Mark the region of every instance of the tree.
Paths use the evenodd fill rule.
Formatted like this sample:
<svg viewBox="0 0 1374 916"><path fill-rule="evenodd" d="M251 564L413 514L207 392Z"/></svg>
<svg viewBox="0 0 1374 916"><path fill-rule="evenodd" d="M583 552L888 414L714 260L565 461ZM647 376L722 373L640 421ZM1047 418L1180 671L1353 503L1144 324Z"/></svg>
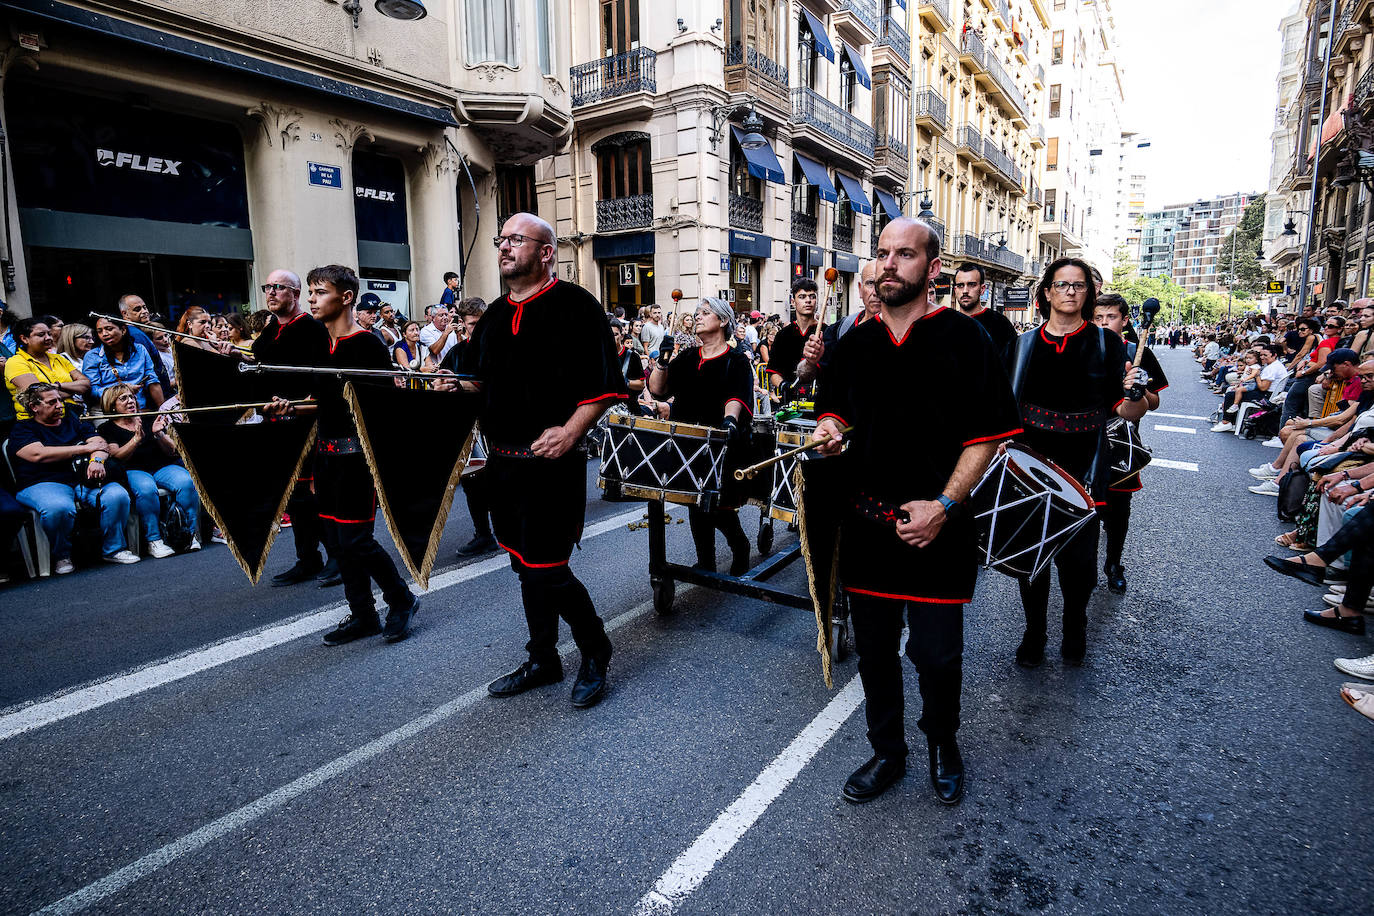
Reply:
<svg viewBox="0 0 1374 916"><path fill-rule="evenodd" d="M1218 280L1228 280L1233 295L1243 292L1253 295L1267 293L1267 284L1275 278L1273 273L1262 266L1257 252L1261 244L1264 229L1265 213L1264 195L1260 195L1249 202L1238 225L1225 238L1219 247L1216 266Z"/></svg>
<svg viewBox="0 0 1374 916"><path fill-rule="evenodd" d="M1130 259L1129 250L1126 245L1119 245L1114 253L1114 260L1110 287L1117 288L1129 282L1138 274L1136 266Z"/></svg>
<svg viewBox="0 0 1374 916"><path fill-rule="evenodd" d="M1111 290L1122 295L1130 306L1137 308L1147 299L1152 297L1158 299L1163 307L1159 316L1159 322L1163 324L1181 322L1179 306L1184 296L1185 290L1169 277L1155 276L1150 277L1132 276L1128 282L1111 284Z"/></svg>

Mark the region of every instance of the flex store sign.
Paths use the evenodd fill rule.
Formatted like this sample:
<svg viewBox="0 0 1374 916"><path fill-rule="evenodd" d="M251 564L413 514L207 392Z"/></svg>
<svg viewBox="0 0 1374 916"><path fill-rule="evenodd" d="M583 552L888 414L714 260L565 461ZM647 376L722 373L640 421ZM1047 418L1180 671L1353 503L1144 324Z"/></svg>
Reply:
<svg viewBox="0 0 1374 916"><path fill-rule="evenodd" d="M97 148L95 152L97 164L103 167L112 167L116 169L127 169L131 171L180 176L181 161L168 158L147 156L136 153Z"/></svg>

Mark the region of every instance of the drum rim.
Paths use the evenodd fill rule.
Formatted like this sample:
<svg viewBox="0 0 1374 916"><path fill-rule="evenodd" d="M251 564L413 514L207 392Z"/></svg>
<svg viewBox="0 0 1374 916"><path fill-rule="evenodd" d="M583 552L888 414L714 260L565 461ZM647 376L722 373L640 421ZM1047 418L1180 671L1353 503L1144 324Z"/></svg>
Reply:
<svg viewBox="0 0 1374 916"><path fill-rule="evenodd" d="M728 432L717 428L679 421L663 420L658 418L630 415L607 414L609 425L617 426L627 429L644 429L673 436L678 435L701 439L722 439L728 437Z"/></svg>
<svg viewBox="0 0 1374 916"><path fill-rule="evenodd" d="M1071 475L1055 462L1033 449L1018 443L1008 443L1005 456L1009 471L1022 480L1029 483L1040 483L1029 476L1027 472L1014 461L1012 452L1017 451L1025 453L1053 469L1060 477L1072 485L1073 489L1083 498L1084 503L1089 510L1095 510L1096 502L1081 482ZM1050 498L1057 498L1059 494L1049 492Z"/></svg>

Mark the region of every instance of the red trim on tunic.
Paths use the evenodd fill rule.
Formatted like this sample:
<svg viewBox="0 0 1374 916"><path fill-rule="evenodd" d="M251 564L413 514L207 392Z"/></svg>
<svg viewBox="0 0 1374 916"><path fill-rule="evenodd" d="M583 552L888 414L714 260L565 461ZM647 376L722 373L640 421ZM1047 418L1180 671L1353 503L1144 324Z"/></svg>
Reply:
<svg viewBox="0 0 1374 916"><path fill-rule="evenodd" d="M276 323L277 328L274 334L274 340L279 339L281 333L284 329L298 320L304 317L306 313L302 311L288 321L284 323L279 320Z"/></svg>
<svg viewBox="0 0 1374 916"><path fill-rule="evenodd" d="M700 355L701 351L699 349L699 357L698 370L701 369L705 362L721 358L730 352L728 346L725 350L715 356L707 357Z"/></svg>
<svg viewBox="0 0 1374 916"><path fill-rule="evenodd" d="M1165 385L1153 392L1157 394L1169 388L1169 385Z"/></svg>
<svg viewBox="0 0 1374 916"><path fill-rule="evenodd" d="M1115 411L1122 405L1127 398L1123 397L1115 403L1110 410Z"/></svg>
<svg viewBox="0 0 1374 916"><path fill-rule="evenodd" d="M727 408L730 403L739 403L743 409L743 412L752 416L752 411L749 405L742 400L737 398L732 398L726 401Z"/></svg>
<svg viewBox="0 0 1374 916"><path fill-rule="evenodd" d="M321 513L319 517L333 521L342 524L360 524L373 523L375 520L375 508L373 515L366 519L343 519Z"/></svg>
<svg viewBox="0 0 1374 916"><path fill-rule="evenodd" d="M1045 329L1045 325L1041 325L1040 332L1041 336L1044 341L1051 346L1055 347L1057 353L1062 355L1069 339L1091 324L1084 320L1076 329L1066 334L1057 342L1051 339Z"/></svg>
<svg viewBox="0 0 1374 916"><path fill-rule="evenodd" d="M367 330L360 330L357 332L341 337L336 340L331 337L330 348L330 354L332 355L335 351L338 343L356 336L369 333Z"/></svg>
<svg viewBox="0 0 1374 916"><path fill-rule="evenodd" d="M1024 432L1024 428L1018 428L1010 431L994 435L977 438L962 443L962 446L967 447L974 444L995 441L1008 438Z"/></svg>
<svg viewBox="0 0 1374 916"><path fill-rule="evenodd" d="M568 560L551 563L531 563L525 560L521 554L498 541L499 546L517 559L521 564L527 568L554 568L568 565Z"/></svg>
<svg viewBox="0 0 1374 916"><path fill-rule="evenodd" d="M948 306L940 306L917 319L918 321L927 319L945 310Z"/></svg>
<svg viewBox="0 0 1374 916"><path fill-rule="evenodd" d="M825 413L816 418L817 424L822 420L828 418L832 418L840 423L841 427L845 427L851 425L842 417L833 413Z"/></svg>
<svg viewBox="0 0 1374 916"><path fill-rule="evenodd" d="M577 406L582 406L609 398L617 399L622 398L628 398L628 394L611 392L592 398L578 402Z"/></svg>
<svg viewBox="0 0 1374 916"><path fill-rule="evenodd" d="M554 286L558 282L558 278L551 278L544 286L525 299L516 302L510 299L509 293L506 297L507 302L516 308L512 320L512 334L518 336L520 322L522 317L524 305L532 301Z"/></svg>
<svg viewBox="0 0 1374 916"><path fill-rule="evenodd" d="M970 603L972 599L961 599L937 598L887 593L846 586L845 591L852 593L893 600L909 601L923 603L950 605L961 605Z"/></svg>
<svg viewBox="0 0 1374 916"><path fill-rule="evenodd" d="M1139 484L1133 488L1109 487L1109 492L1122 493L1132 493L1137 492L1143 489L1143 484Z"/></svg>

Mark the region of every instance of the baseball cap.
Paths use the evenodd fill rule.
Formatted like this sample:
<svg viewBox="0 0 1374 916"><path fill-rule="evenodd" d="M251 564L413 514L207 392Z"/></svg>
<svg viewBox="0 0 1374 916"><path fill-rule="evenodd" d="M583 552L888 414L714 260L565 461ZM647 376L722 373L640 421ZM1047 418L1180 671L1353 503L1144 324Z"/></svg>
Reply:
<svg viewBox="0 0 1374 916"><path fill-rule="evenodd" d="M1358 364L1360 360L1358 352L1352 349L1346 348L1337 348L1328 355L1325 365L1325 369L1330 369L1336 364L1348 362Z"/></svg>
<svg viewBox="0 0 1374 916"><path fill-rule="evenodd" d="M379 310L381 307L381 301L379 296L373 292L366 292L360 298L356 309L363 310Z"/></svg>
<svg viewBox="0 0 1374 916"><path fill-rule="evenodd" d="M759 319L763 317L762 312L757 310L751 311L749 318L754 319Z"/></svg>

